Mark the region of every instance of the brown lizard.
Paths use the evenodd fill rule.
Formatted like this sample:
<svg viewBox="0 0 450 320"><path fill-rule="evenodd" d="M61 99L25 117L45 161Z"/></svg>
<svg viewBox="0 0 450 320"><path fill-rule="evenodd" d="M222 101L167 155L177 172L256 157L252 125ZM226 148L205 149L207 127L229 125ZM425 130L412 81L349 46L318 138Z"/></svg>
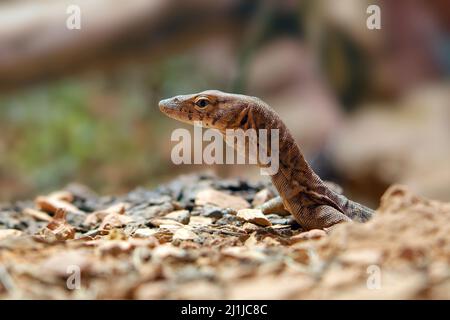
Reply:
<svg viewBox="0 0 450 320"><path fill-rule="evenodd" d="M201 121L203 126L216 129L225 134L226 129L271 129L279 129L279 170L270 177L280 196L269 201L260 207L264 213L275 212L283 208L292 214L298 223L306 230L319 228L325 229L342 222L358 221L365 222L373 215L374 211L339 194L326 185L310 167L288 129L275 111L268 105L258 98L243 95L226 93L215 90L208 90L201 93L177 96L160 101L159 106L160 110L168 116L179 121L192 124L196 121Z"/></svg>

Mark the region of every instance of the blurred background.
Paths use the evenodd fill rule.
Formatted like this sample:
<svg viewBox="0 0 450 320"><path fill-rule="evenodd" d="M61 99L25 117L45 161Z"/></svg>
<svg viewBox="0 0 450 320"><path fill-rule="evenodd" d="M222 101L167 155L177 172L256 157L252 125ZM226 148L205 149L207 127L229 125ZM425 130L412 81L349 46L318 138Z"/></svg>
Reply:
<svg viewBox="0 0 450 320"><path fill-rule="evenodd" d="M122 193L141 185L153 187L182 173L209 169L221 176L242 176L261 180L257 168L242 165L213 167L173 165L170 159L172 130L183 125L162 115L157 106L160 99L175 95L214 89L258 96L277 110L295 136L307 158L322 178L335 181L343 186L347 194L368 205L376 207L380 196L391 183L404 183L427 197L450 201L450 2L445 0L423 1L300 0L262 1L234 0L152 0L115 1L111 0L12 0L0 2L0 202L26 198L61 188L72 182L83 183L99 193ZM370 15L365 11L371 3L381 7L381 30L369 30L365 23ZM81 15L81 29L67 29L66 23L72 12L67 10L70 5L78 5Z"/></svg>

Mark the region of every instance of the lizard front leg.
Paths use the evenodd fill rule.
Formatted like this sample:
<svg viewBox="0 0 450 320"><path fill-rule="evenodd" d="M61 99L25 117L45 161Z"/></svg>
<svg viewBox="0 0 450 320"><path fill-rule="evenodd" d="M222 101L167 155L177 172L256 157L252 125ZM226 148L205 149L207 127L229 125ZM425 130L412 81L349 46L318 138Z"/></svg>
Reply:
<svg viewBox="0 0 450 320"><path fill-rule="evenodd" d="M293 214L292 214L305 230L316 229L328 229L339 223L346 222L351 222L352 220L341 212L330 206L326 205L317 205L311 206L296 207ZM284 206L281 196L278 196L264 203L258 207L264 214L279 213L290 213Z"/></svg>
<svg viewBox="0 0 450 320"><path fill-rule="evenodd" d="M295 208L292 213L303 229L307 230L314 229L327 229L337 224L344 222L351 222L352 220L348 217L338 210L330 206L326 205L316 205L312 206L303 206Z"/></svg>
<svg viewBox="0 0 450 320"><path fill-rule="evenodd" d="M285 215L290 213L284 206L281 196L277 196L265 202L259 206L257 208L261 210L264 214L271 214L273 213Z"/></svg>
<svg viewBox="0 0 450 320"><path fill-rule="evenodd" d="M277 196L265 202L257 207L257 209L261 209L264 214L280 213L285 214L290 214L290 212L285 208L281 197ZM342 194L343 192L342 187L341 187L337 184L333 182L328 181L324 181L324 182L328 188L329 188L337 194Z"/></svg>

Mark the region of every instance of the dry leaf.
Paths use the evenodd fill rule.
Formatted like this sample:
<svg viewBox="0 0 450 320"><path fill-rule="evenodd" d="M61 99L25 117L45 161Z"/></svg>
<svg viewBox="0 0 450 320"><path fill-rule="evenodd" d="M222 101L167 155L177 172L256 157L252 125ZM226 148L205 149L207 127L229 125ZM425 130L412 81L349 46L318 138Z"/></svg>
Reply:
<svg viewBox="0 0 450 320"><path fill-rule="evenodd" d="M39 209L48 212L55 213L59 209L63 209L70 212L85 214L70 202L73 201L73 197L71 193L63 191L59 192L55 192L50 194L46 196L39 196L34 200Z"/></svg>
<svg viewBox="0 0 450 320"><path fill-rule="evenodd" d="M74 239L75 235L75 229L71 225L67 223L66 218L66 211L63 209L58 209L55 214L52 220L45 228L40 231L40 235L46 240L51 241L62 241L70 239Z"/></svg>

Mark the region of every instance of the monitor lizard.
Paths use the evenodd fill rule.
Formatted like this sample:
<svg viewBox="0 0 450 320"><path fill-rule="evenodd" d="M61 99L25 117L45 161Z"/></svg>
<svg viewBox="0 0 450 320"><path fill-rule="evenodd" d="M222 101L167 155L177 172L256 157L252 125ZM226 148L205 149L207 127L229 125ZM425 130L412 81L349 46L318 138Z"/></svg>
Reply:
<svg viewBox="0 0 450 320"><path fill-rule="evenodd" d="M267 104L258 98L244 95L227 93L216 90L208 90L200 93L176 96L159 102L159 109L169 117L185 123L192 124L197 121L205 127L217 129L224 135L227 129L273 129L279 129L279 170L270 177L280 196L273 199L262 205L261 208L264 213L274 212L284 209L290 213L304 230L317 229L328 229L339 223L355 221L364 222L370 219L374 212L372 209L348 199L343 195L332 190L313 170L307 162L293 137L277 113Z"/></svg>

